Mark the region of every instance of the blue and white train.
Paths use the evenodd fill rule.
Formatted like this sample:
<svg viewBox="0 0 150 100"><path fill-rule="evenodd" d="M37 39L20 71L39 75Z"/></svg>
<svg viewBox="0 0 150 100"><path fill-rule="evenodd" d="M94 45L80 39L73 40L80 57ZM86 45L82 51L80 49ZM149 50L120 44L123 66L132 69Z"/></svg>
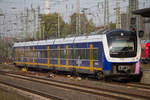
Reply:
<svg viewBox="0 0 150 100"><path fill-rule="evenodd" d="M27 42L23 42L15 43L13 47L14 63L18 66L34 67L50 69L60 71L72 71L78 73L84 73L91 74L95 75L98 79L102 79L121 78L128 78L132 79L136 81L140 81L142 74L141 68L139 60L140 60L141 52L140 41L139 37L135 32L131 32L126 30L111 30L113 31L108 31L103 34L99 34L86 36L80 36L65 38L56 39L48 40L35 41Z"/></svg>

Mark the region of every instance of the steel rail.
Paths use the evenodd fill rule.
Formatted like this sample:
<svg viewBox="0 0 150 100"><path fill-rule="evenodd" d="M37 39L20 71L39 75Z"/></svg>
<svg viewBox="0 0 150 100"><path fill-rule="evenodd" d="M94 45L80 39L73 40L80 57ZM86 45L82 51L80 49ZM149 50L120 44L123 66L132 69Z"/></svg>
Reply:
<svg viewBox="0 0 150 100"><path fill-rule="evenodd" d="M18 74L20 75L33 78L39 79L43 80L56 82L59 83L66 84L78 87L88 88L89 89L93 89L99 91L105 91L118 94L122 94L128 96L137 97L146 99L150 99L150 97L140 95L128 93L127 92L115 91L107 89L105 89L98 87L94 87L88 86L77 84L67 82L56 80L44 78L33 76L26 75L22 74ZM48 84L50 83L45 83L45 82L43 83ZM128 86L127 84L126 86ZM38 81L37 80L37 82L38 82ZM116 85L116 84L115 83L115 85Z"/></svg>
<svg viewBox="0 0 150 100"><path fill-rule="evenodd" d="M116 91L105 89L93 87L81 85L71 83L59 81L57 80L47 79L43 78L45 79L39 77L31 76L22 74L18 74L16 75L21 75L27 77L35 78L37 79L49 81L47 82L43 82L42 80L42 82L37 80L29 79L24 78L16 76L15 77L25 79L31 81L39 82L42 83L55 86L58 87L70 89L79 91L89 93L96 95L100 95L112 98L119 99L129 100L131 98L120 97L122 96L116 96L104 93L99 93L94 91L90 91L88 90L82 89L71 87L60 85L52 83L48 83L48 82L53 81L51 82L56 82L60 84L61 82L61 84L65 84L74 86L84 88L97 90L95 91L103 91L113 93L124 95L126 96L137 97L145 99L149 99L150 97L140 95L132 94L124 92ZM9 75L12 77L14 77L14 76ZM14 74L16 73L12 73L10 74Z"/></svg>
<svg viewBox="0 0 150 100"><path fill-rule="evenodd" d="M19 89L25 91L38 95L40 95L40 96L48 98L54 100L66 100L62 98L54 95L52 95L45 93L35 90L34 90L20 86L15 85L11 83L0 80L0 83L6 85Z"/></svg>
<svg viewBox="0 0 150 100"><path fill-rule="evenodd" d="M129 83L125 85L132 87L145 89L150 90L150 84L140 83Z"/></svg>

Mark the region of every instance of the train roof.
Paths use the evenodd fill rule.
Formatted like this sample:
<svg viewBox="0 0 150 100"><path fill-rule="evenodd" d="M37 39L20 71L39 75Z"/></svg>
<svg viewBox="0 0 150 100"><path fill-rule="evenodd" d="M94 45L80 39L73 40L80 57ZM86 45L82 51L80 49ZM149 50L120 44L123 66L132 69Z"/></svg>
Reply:
<svg viewBox="0 0 150 100"><path fill-rule="evenodd" d="M44 40L36 41L22 42L15 43L13 47L17 47L28 46L35 46L46 45L61 44L66 44L75 43L79 43L94 42L98 42L103 40L104 36L104 33L103 35L97 34L99 35L93 35L79 36L74 37L62 38L56 39Z"/></svg>

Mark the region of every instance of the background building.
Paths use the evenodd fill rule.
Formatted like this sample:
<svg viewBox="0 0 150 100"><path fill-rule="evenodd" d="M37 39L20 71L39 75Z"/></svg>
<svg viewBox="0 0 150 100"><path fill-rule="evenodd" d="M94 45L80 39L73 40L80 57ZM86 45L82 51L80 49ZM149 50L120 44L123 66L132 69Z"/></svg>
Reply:
<svg viewBox="0 0 150 100"><path fill-rule="evenodd" d="M140 28L139 29L143 30L145 34L144 35L143 39L146 40L150 40L150 7L146 8L140 9L138 9L132 12L134 13L132 14L141 15L141 19L142 19L140 23L139 22Z"/></svg>

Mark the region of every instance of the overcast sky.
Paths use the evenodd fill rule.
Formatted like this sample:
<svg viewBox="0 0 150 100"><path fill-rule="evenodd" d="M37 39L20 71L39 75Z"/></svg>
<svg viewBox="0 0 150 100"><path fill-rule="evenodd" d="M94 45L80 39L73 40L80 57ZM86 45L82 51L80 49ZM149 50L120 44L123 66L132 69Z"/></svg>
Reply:
<svg viewBox="0 0 150 100"><path fill-rule="evenodd" d="M21 34L21 30L20 32L21 27L23 27L21 21L21 14L26 15L26 11L28 7L29 11L30 13L32 9L32 8L36 10L36 15L37 13L37 8L40 7L40 11L41 13L45 13L47 9L50 13L58 12L63 17L66 22L69 22L70 20L70 15L76 12L77 4L77 0L47 0L47 3L46 0L0 0L0 13L6 14L5 15L5 19L4 16L0 16L0 32L5 32L7 36L8 35L13 35L14 33L19 34ZM83 8L88 8L88 9L85 13L87 14L89 19L91 19L92 18L94 22L97 26L100 26L104 24L104 0L80 0L80 10L81 12ZM110 21L115 22L115 19L116 17L114 8L116 8L116 0L109 0L109 9ZM128 4L128 0L120 0L121 2L121 13L122 13L126 12ZM143 0L139 0L140 7L145 6L150 6L149 3L143 3L146 1L146 2L150 2L150 0ZM92 13L92 15L88 15L88 13ZM33 31L35 31L31 29L31 33ZM31 12L30 15L31 16L32 16ZM29 27L32 27L32 23L31 26ZM45 8L48 7L48 9Z"/></svg>

